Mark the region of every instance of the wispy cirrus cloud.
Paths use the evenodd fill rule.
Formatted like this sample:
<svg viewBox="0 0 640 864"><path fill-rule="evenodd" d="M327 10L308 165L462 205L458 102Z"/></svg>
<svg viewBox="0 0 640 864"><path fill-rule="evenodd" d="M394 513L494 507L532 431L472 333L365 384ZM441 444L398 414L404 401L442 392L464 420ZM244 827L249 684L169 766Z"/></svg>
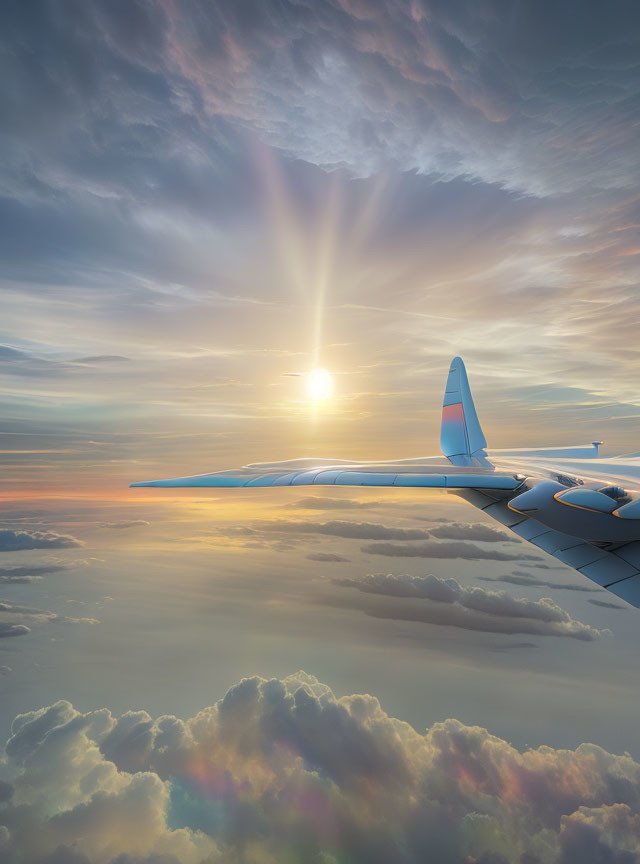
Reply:
<svg viewBox="0 0 640 864"><path fill-rule="evenodd" d="M67 33L65 11L42 22L43 30L74 56L75 64L48 87L62 97L63 114L77 118L83 76L92 72L106 102L103 112L90 112L84 117L90 128L100 125L116 143L117 115L128 103L142 107L142 98L107 87L107 71L127 73L127 63L150 79L139 83L148 97L144 122L128 132L128 141L155 149L169 161L175 140L158 140L155 130L161 119L188 120L188 134L200 144L203 126L215 141L216 119L245 129L295 158L326 167L345 166L356 176L366 176L390 165L447 178L463 176L538 195L564 193L582 187L586 175L599 188L620 188L635 179L630 120L640 85L628 68L635 48L635 12L624 2L606 13L593 3L579 23L568 9L556 8L552 17L538 5L526 4L517 16L501 16L499 4L458 2L445 8L425 2L409 6L389 0L364 13L354 3L269 3L249 10L232 3L185 5L137 10L137 35L124 38L131 12L103 4L76 11L84 42ZM43 74L17 50L5 61L15 77L34 88ZM181 178L192 205L205 206L195 182L207 156L194 152L190 174L183 162ZM127 172L130 183L141 184L152 166L144 161ZM603 125L608 129L608 163L597 160ZM91 178L95 195L107 195L108 185L98 175ZM53 126L54 140L64 140L65 128L60 119ZM154 83L159 80L176 94L172 101ZM43 122L55 120L43 99ZM17 100L20 90L6 87L9 100ZM132 193L121 181L118 194L125 198ZM556 34L551 45L546 37L550 28Z"/></svg>

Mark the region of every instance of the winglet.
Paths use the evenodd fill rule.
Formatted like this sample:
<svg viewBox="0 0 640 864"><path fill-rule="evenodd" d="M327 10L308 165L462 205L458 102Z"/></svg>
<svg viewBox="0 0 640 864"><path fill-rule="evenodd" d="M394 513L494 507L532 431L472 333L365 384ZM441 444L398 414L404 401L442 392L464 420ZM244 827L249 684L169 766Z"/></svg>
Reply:
<svg viewBox="0 0 640 864"><path fill-rule="evenodd" d="M443 403L441 430L441 448L444 455L455 465L471 465L486 461L486 449L487 443L478 420L463 361L460 357L455 357L451 363L446 385Z"/></svg>

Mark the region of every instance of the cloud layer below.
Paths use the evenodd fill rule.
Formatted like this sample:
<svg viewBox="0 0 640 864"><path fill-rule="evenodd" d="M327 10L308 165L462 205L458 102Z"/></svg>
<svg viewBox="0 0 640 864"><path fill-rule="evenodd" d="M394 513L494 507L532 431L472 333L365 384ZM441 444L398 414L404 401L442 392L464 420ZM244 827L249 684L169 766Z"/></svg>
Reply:
<svg viewBox="0 0 640 864"><path fill-rule="evenodd" d="M64 861L68 864L233 862L331 862L416 864L427 859L449 864L470 861L531 864L630 864L640 853L640 766L628 756L615 756L594 745L582 744L574 751L543 747L522 753L484 729L447 719L422 733L386 714L372 695L335 697L326 686L302 672L284 680L244 679L219 702L186 721L167 715L154 720L145 711L131 711L116 719L106 708L82 714L65 701L16 717L6 748L6 780L0 787L0 841L5 861L32 864Z"/></svg>

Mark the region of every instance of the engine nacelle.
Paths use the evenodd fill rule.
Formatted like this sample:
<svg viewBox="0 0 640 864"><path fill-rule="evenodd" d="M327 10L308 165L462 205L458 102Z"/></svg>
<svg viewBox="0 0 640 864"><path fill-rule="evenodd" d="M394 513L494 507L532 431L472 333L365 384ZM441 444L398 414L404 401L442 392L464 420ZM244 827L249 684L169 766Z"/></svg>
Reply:
<svg viewBox="0 0 640 864"><path fill-rule="evenodd" d="M623 489L612 487L603 487L607 492L589 486L567 487L555 481L543 481L508 501L508 507L514 511L533 518L553 529L581 539L599 543L622 543L640 539L640 518L629 518L629 513L634 503ZM627 513L618 515L617 511L625 509Z"/></svg>

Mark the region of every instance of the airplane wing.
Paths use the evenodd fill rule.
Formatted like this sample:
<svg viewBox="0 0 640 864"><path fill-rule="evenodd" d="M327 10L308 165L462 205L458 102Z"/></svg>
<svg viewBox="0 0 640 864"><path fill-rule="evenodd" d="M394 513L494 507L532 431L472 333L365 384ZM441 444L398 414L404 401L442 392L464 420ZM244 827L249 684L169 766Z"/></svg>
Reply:
<svg viewBox="0 0 640 864"><path fill-rule="evenodd" d="M614 483L602 483L602 467L608 460L599 460L598 470L590 469L592 476L578 476L575 465L593 466L600 442L573 448L499 451L486 451L487 444L479 423L462 359L454 358L449 369L442 410L441 449L444 456L381 462L358 462L349 460L309 458L267 463L253 463L241 468L198 475L131 483L131 487L194 488L250 488L292 486L352 486L414 488L439 488L453 490L520 536L636 607L640 607L640 492L630 492Z"/></svg>
<svg viewBox="0 0 640 864"><path fill-rule="evenodd" d="M159 487L182 488L193 487L210 488L233 487L324 486L422 487L458 489L471 488L514 490L521 486L525 478L510 474L498 473L491 469L456 469L450 465L430 465L413 461L409 464L400 462L378 463L349 463L345 461L337 464L335 460L291 460L278 463L254 463L242 468L199 475L133 483L132 487Z"/></svg>

